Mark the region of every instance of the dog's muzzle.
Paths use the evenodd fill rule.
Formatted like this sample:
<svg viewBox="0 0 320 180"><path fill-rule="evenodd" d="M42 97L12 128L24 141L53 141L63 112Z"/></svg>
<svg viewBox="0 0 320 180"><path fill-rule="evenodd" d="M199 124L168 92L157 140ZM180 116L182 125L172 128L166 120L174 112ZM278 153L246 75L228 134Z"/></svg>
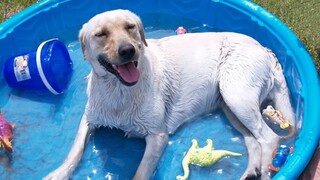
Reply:
<svg viewBox="0 0 320 180"><path fill-rule="evenodd" d="M111 64L106 56L102 54L97 57L98 60L101 65L108 71L113 74L124 84L128 86L131 86L137 83L140 77L140 73L137 67L138 63L139 62L135 61L130 60L134 57L135 51L130 48L126 47L124 49L120 50L121 49L120 47L118 52L120 58L123 63L119 65ZM122 55L119 54L122 53Z"/></svg>

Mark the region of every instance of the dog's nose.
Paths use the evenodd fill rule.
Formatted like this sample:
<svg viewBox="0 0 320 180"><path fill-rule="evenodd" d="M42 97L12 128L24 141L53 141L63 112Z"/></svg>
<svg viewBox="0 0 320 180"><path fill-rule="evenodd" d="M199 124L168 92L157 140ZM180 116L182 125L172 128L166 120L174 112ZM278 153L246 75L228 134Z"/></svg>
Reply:
<svg viewBox="0 0 320 180"><path fill-rule="evenodd" d="M135 49L133 45L131 44L127 44L120 46L118 50L118 53L120 57L124 60L131 60L132 58L135 54Z"/></svg>

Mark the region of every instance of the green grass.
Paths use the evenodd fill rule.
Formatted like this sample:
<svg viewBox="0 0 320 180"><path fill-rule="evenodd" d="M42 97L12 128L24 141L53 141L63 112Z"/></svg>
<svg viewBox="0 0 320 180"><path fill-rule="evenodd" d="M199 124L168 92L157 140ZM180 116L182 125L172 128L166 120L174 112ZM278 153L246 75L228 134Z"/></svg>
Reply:
<svg viewBox="0 0 320 180"><path fill-rule="evenodd" d="M275 15L291 28L294 32L305 45L315 62L318 72L320 72L320 11L320 0L251 0L260 5ZM39 0L0 0L0 22L1 22L22 10L23 9L37 2Z"/></svg>
<svg viewBox="0 0 320 180"><path fill-rule="evenodd" d="M258 4L266 9L275 15L291 28L291 29L299 38L305 45L309 52L313 58L319 73L320 71L320 0L251 0Z"/></svg>
<svg viewBox="0 0 320 180"><path fill-rule="evenodd" d="M37 2L39 0L0 0L0 22L2 22L8 18L24 9L29 6Z"/></svg>

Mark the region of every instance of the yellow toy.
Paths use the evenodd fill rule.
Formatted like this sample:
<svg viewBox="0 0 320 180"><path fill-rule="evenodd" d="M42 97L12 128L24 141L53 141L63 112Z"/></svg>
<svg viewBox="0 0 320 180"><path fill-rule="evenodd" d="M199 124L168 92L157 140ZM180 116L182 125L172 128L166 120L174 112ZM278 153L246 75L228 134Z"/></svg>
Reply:
<svg viewBox="0 0 320 180"><path fill-rule="evenodd" d="M270 104L267 108L262 111L262 114L268 118L266 119L268 119L274 123L279 125L281 129L285 129L289 128L289 133L285 136L281 136L281 138L285 138L286 139L292 137L295 133L295 127L291 125L290 124L289 120L285 120L282 115L282 113L278 110L274 109Z"/></svg>
<svg viewBox="0 0 320 180"><path fill-rule="evenodd" d="M222 157L227 156L240 156L243 154L235 153L230 151L222 150L214 150L213 145L213 143L211 139L207 139L207 144L204 148L199 148L197 140L193 139L192 141L192 145L187 153L184 158L182 164L184 172L184 176L177 176L176 179L179 180L186 180L189 176L190 171L189 168L189 164L194 164L198 166L210 166L214 164L222 158Z"/></svg>
<svg viewBox="0 0 320 180"><path fill-rule="evenodd" d="M290 126L289 121L290 120L285 120L283 117L281 112L277 110L275 110L272 106L268 105L266 109L264 109L262 114L266 116L268 119L276 124L279 124L280 128L285 129L289 127Z"/></svg>

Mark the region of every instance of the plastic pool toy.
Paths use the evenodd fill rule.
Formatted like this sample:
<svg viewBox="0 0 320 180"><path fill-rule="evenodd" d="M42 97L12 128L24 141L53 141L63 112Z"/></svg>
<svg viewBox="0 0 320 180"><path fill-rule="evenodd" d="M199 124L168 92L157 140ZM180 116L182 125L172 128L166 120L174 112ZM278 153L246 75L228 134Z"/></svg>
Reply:
<svg viewBox="0 0 320 180"><path fill-rule="evenodd" d="M187 31L184 27L180 26L176 29L176 31L177 35L181 35L187 33Z"/></svg>
<svg viewBox="0 0 320 180"><path fill-rule="evenodd" d="M0 111L0 149L2 148L6 150L8 153L12 153L13 151L12 145L11 141L13 140L13 133L14 125L10 124L4 117Z"/></svg>
<svg viewBox="0 0 320 180"><path fill-rule="evenodd" d="M279 171L280 167L284 164L288 157L293 151L293 148L291 147L289 147L285 145L280 145L280 147L275 151L277 152L274 152L272 164L269 165L269 168L274 171Z"/></svg>
<svg viewBox="0 0 320 180"><path fill-rule="evenodd" d="M175 35L175 28L183 26L192 32L199 31L232 31L246 34L256 39L263 45L271 49L277 56L283 67L291 94L296 116L298 132L294 143L295 150L272 179L296 179L307 165L319 141L320 95L318 75L313 62L303 45L290 29L274 16L259 6L248 0L187 0L155 0L151 1L145 0L136 1L122 0L97 0L93 1L87 0L80 1L74 0L43 0L0 25L0 72L4 69L5 60L13 55L22 53L35 48L43 41L56 37L66 44L71 57L74 63L74 73L67 91L62 96L44 97L41 93L13 90L8 87L1 72L0 79L0 106L8 119L13 119L15 124L25 128L19 128L20 132L15 135L15 151L12 156L11 164L0 166L0 173L4 179L40 179L60 164L70 148L85 105L85 78L89 71L83 58L77 40L78 32L84 22L96 14L108 10L121 8L130 10L141 16L148 37L155 38L170 35ZM85 177L92 179L110 178L127 179L133 175L141 157L144 143L138 140L128 140L119 132L103 130L97 132L88 144L79 168L74 175L75 180ZM174 156L193 138L199 139L198 135L206 139L214 137L218 145L225 141L233 145L236 151L243 154L233 166L228 173L224 173L214 167L209 170L192 171L192 176L206 177L213 176L217 178L238 179L243 172L246 165L245 150L241 137L235 137L236 132L228 134L230 129L227 123L219 127L215 124L214 129L224 129L223 141L216 135L210 134L213 129L207 130L200 124L211 125L205 120L198 124L192 124L191 128L184 128L172 137L155 175L155 179L173 179L176 175L169 172L181 169L180 164L181 160ZM217 122L223 122L219 113L211 116Z"/></svg>
<svg viewBox="0 0 320 180"><path fill-rule="evenodd" d="M198 166L204 166L204 167L213 165L214 164L222 158L226 156L240 156L243 154L235 153L230 151L222 150L215 150L213 147L213 142L211 139L207 139L207 145L202 148L199 148L197 140L193 139L192 141L192 145L187 153L184 158L182 163L184 171L184 175L182 176L177 176L176 180L184 180L188 179L190 171L189 168L189 164L194 164Z"/></svg>
<svg viewBox="0 0 320 180"><path fill-rule="evenodd" d="M295 127L291 125L288 119L284 119L281 112L280 111L275 109L270 105L265 109L263 109L262 114L267 117L267 119L271 121L275 124L280 125L278 126L282 129L289 129L289 133L285 136L282 136L282 138L288 138L292 137L295 133Z"/></svg>
<svg viewBox="0 0 320 180"><path fill-rule="evenodd" d="M290 120L285 120L283 117L281 112L277 110L275 110L272 106L268 105L266 109L264 109L262 114L264 115L270 120L276 124L277 124L281 127L279 128L285 129L289 127L290 126L289 121Z"/></svg>

